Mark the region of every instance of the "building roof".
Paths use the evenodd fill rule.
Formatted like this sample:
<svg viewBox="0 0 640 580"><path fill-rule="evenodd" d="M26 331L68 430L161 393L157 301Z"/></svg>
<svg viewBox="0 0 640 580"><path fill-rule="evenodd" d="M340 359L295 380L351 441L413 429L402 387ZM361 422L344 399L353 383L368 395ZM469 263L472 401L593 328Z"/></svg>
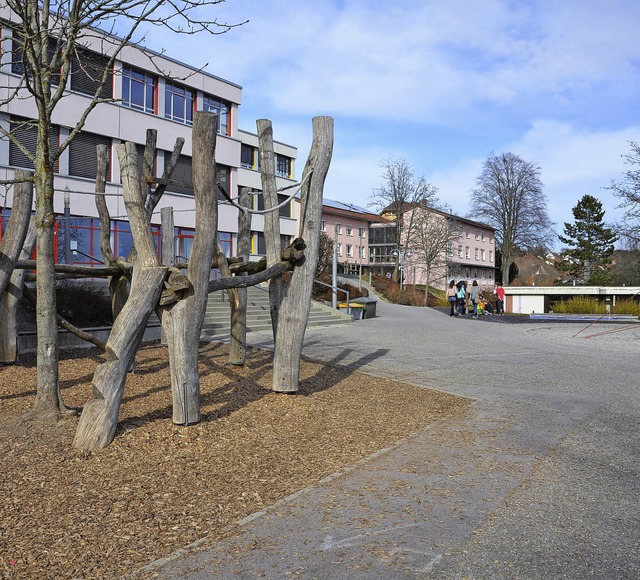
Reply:
<svg viewBox="0 0 640 580"><path fill-rule="evenodd" d="M384 222L389 221L377 214L367 209L363 208L351 203L347 203L329 199L327 198L323 198L323 210L324 212L346 216L350 215L357 218L369 221Z"/></svg>

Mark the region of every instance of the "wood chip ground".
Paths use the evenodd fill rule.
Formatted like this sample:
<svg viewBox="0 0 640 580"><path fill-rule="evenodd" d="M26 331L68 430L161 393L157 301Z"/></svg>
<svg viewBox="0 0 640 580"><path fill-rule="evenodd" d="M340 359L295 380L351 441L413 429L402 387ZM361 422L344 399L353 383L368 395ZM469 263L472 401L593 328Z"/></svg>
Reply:
<svg viewBox="0 0 640 580"><path fill-rule="evenodd" d="M227 344L202 344L200 363L203 421L189 428L172 424L170 381L166 350L158 345L143 348L137 356L135 372L128 376L115 442L100 452L84 452L71 447L78 417L69 417L54 425L23 422L22 417L34 403L36 378L35 356L25 356L18 365L0 367L0 578L111 578L121 576L203 537L212 540L227 535L235 522L439 420L459 416L468 409L469 400L368 375L360 372L302 361L300 391L296 396L271 393L272 352L250 349L245 367L229 366ZM61 354L60 379L65 404L79 409L91 396L91 381L96 365L103 360L98 351L79 349Z"/></svg>

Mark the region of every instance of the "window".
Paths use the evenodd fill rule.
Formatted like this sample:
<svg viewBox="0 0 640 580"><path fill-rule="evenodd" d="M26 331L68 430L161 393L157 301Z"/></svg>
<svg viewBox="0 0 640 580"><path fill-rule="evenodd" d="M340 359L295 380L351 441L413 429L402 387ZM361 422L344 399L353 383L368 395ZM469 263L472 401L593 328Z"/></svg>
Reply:
<svg viewBox="0 0 640 580"><path fill-rule="evenodd" d="M24 45L23 37L18 30L13 29L12 35L11 72L18 75L23 75L28 78L33 78L32 68L25 56L23 51ZM56 56L57 46L57 42L55 38L47 37L47 55L46 57L47 63L52 63ZM53 86L59 85L59 74L54 73L51 80ZM4 43L2 47L2 52L4 52ZM62 62L58 61L61 67ZM25 63L26 65L26 75L25 72Z"/></svg>
<svg viewBox="0 0 640 580"><path fill-rule="evenodd" d="M122 74L122 78L123 104L134 109L150 113L156 113L156 78L146 73L127 67L123 67Z"/></svg>
<svg viewBox="0 0 640 580"><path fill-rule="evenodd" d="M170 179L167 191L192 195L194 195L193 184L192 161L190 157L181 154ZM165 151L165 165L170 157L170 153Z"/></svg>
<svg viewBox="0 0 640 580"><path fill-rule="evenodd" d="M467 246L465 248L465 257L466 259L470 259L470 248L471 247Z"/></svg>
<svg viewBox="0 0 640 580"><path fill-rule="evenodd" d="M458 258L462 258L463 256L463 247L462 245L458 245L458 250L457 252Z"/></svg>
<svg viewBox="0 0 640 580"><path fill-rule="evenodd" d="M290 201L279 208L279 217L291 218L291 201ZM289 197L283 194L278 194L278 204L282 203Z"/></svg>
<svg viewBox="0 0 640 580"><path fill-rule="evenodd" d="M103 55L95 53L81 47L77 47L75 53L72 58L70 80L70 86L71 90L84 94L92 96L96 94L101 83L105 70L107 70L107 77L104 84L101 89L98 96L102 98L111 98L113 95L113 70L110 66L108 70L109 58Z"/></svg>
<svg viewBox="0 0 640 580"><path fill-rule="evenodd" d="M224 232L218 231L218 238L220 246L224 254L227 258L233 256L233 247L232 240L233 242L233 237L232 233L228 232Z"/></svg>
<svg viewBox="0 0 640 580"><path fill-rule="evenodd" d="M358 246L358 251L359 257L360 259L364 259L366 258L365 253L365 247L363 246Z"/></svg>
<svg viewBox="0 0 640 580"><path fill-rule="evenodd" d="M481 249L480 252L481 261L485 261L486 259L485 254L485 250L483 249Z"/></svg>
<svg viewBox="0 0 640 580"><path fill-rule="evenodd" d="M476 230L475 233L475 239L478 240L480 239L480 234L478 230Z"/></svg>
<svg viewBox="0 0 640 580"><path fill-rule="evenodd" d="M351 244L347 244L346 247L346 253L347 257L353 257L353 247Z"/></svg>
<svg viewBox="0 0 640 580"><path fill-rule="evenodd" d="M194 97L194 92L188 88L177 85L170 82L166 82L165 89L165 118L170 119L184 124L193 125Z"/></svg>
<svg viewBox="0 0 640 580"><path fill-rule="evenodd" d="M469 229L465 229L465 236L468 240L470 237L470 231Z"/></svg>
<svg viewBox="0 0 640 580"><path fill-rule="evenodd" d="M98 165L96 149L97 145L106 145L107 149L107 169L106 176L110 177L111 138L91 133L83 132L76 135L69 146L69 175L92 179L96 178ZM139 161L144 160L139 157Z"/></svg>
<svg viewBox="0 0 640 580"><path fill-rule="evenodd" d="M353 236L353 230L352 226L348 225L345 228L347 237L348 236Z"/></svg>
<svg viewBox="0 0 640 580"><path fill-rule="evenodd" d="M254 169L255 167L254 161L255 157L254 154L255 148L251 146L245 144L241 144L241 167L248 169Z"/></svg>
<svg viewBox="0 0 640 580"><path fill-rule="evenodd" d="M276 154L276 175L280 177L291 178L291 158Z"/></svg>
<svg viewBox="0 0 640 580"><path fill-rule="evenodd" d="M453 245L451 242L447 242L447 255L449 256L453 255Z"/></svg>
<svg viewBox="0 0 640 580"><path fill-rule="evenodd" d="M481 240L484 242L486 238L485 233L486 232L481 232Z"/></svg>
<svg viewBox="0 0 640 580"><path fill-rule="evenodd" d="M366 231L364 227L359 227L359 236L360 238L364 238L366 233Z"/></svg>
<svg viewBox="0 0 640 580"><path fill-rule="evenodd" d="M12 116L10 119L10 130L12 135L35 157L37 142L37 126L36 122L28 119ZM34 165L30 158L13 141L9 141L9 165L34 170ZM59 142L59 127L52 125L50 143L52 149L57 149ZM54 167L54 172L58 173L58 161L56 160Z"/></svg>
<svg viewBox="0 0 640 580"><path fill-rule="evenodd" d="M326 232L326 222L327 221L323 220L321 222L321 230L322 232Z"/></svg>
<svg viewBox="0 0 640 580"><path fill-rule="evenodd" d="M219 114L219 122L218 131L220 134L227 135L229 134L229 105L226 101L219 100L214 97L204 96L203 101L203 110Z"/></svg>
<svg viewBox="0 0 640 580"><path fill-rule="evenodd" d="M489 255L489 262L492 263L493 261L493 251L491 250L490 249L488 253Z"/></svg>
<svg viewBox="0 0 640 580"><path fill-rule="evenodd" d="M335 225L335 234L338 235L342 234L342 226L340 223L336 222Z"/></svg>
<svg viewBox="0 0 640 580"><path fill-rule="evenodd" d="M475 260L479 260L479 249L477 248L475 248L474 253Z"/></svg>
<svg viewBox="0 0 640 580"><path fill-rule="evenodd" d="M463 236L462 235L463 231L462 226L458 226L457 231L458 232L458 236L459 238Z"/></svg>
<svg viewBox="0 0 640 580"><path fill-rule="evenodd" d="M493 278L493 271L491 270L489 270L488 274L488 278L489 282L491 282Z"/></svg>
<svg viewBox="0 0 640 580"><path fill-rule="evenodd" d="M339 243L337 245L337 254L338 256L342 256L342 245L343 244Z"/></svg>

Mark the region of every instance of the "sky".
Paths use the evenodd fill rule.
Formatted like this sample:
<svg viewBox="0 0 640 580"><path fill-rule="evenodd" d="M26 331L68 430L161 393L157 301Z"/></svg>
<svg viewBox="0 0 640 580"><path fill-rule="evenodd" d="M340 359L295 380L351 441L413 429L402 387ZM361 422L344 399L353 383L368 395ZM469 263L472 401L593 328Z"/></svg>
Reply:
<svg viewBox="0 0 640 580"><path fill-rule="evenodd" d="M406 159L417 177L423 176L438 189L439 199L458 215L471 217L469 198L488 154L511 152L540 167L549 214L559 233L565 221L573 222L572 209L585 193L602 201L606 222L621 219L618 199L606 188L626 170L622 156L630 151L628 142L640 140L640 42L636 41L640 22L640 3L636 0L320 0L229 0L209 9L220 22L248 22L220 36L198 35L168 39L165 33L150 32L146 44L196 67L207 63L205 71L243 86L243 101L239 113L239 128L254 132L256 118L271 119L276 140L298 147L297 179L302 172L311 142L311 118L327 114L335 119L333 157L323 196L369 208L373 191L383 183L381 162L387 159Z"/></svg>

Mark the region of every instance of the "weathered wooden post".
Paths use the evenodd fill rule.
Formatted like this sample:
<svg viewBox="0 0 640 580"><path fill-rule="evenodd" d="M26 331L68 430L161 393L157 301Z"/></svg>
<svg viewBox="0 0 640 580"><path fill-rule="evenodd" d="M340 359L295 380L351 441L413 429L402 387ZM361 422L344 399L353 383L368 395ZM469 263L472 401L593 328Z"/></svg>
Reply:
<svg viewBox="0 0 640 580"><path fill-rule="evenodd" d="M229 356L230 365L244 365L246 354L246 329L247 307L247 288L237 288L231 301L230 337ZM248 262L250 253L250 239L251 217L249 213L240 211L238 217L237 253L239 258L244 262ZM251 198L250 188L240 187L238 202L241 207L249 207ZM246 271L236 275L246 276Z"/></svg>
<svg viewBox="0 0 640 580"><path fill-rule="evenodd" d="M198 364L198 348L208 295L210 271L217 238L217 199L215 153L217 130L217 116L211 113L199 111L195 115L193 127L192 161L196 216L196 229L187 272L189 287L178 301L159 308L162 324L167 340L170 360L174 423L186 425L200 421L200 394Z"/></svg>
<svg viewBox="0 0 640 580"><path fill-rule="evenodd" d="M274 208L278 205L278 198L275 168L275 155L273 145L273 133L271 121L266 119L257 119L262 190L265 208L267 210ZM264 230L267 256L267 268L271 267L280 261L281 250L279 212L270 210L265 216ZM276 340L280 305L282 301L284 290L284 284L282 276L276 276L269 281L269 292L270 310L274 341Z"/></svg>
<svg viewBox="0 0 640 580"><path fill-rule="evenodd" d="M112 441L116 431L119 409L127 375L143 337L148 320L159 300L167 268L160 266L144 205L144 198L140 182L135 144L126 143L117 146L123 185L123 194L136 249L137 259L134 267L129 297L114 322L106 347L107 361L97 367L93 380L94 398L86 403L79 421L73 445L82 449L93 450L105 447Z"/></svg>
<svg viewBox="0 0 640 580"><path fill-rule="evenodd" d="M313 138L311 150L303 172L301 196L300 235L305 241L305 262L294 270L279 311L278 333L275 343L273 370L273 391L287 393L296 392L299 387L299 374L302 346L311 304L312 287L318 258L324 184L331 160L333 145L333 119L329 117L314 117L313 122Z"/></svg>

